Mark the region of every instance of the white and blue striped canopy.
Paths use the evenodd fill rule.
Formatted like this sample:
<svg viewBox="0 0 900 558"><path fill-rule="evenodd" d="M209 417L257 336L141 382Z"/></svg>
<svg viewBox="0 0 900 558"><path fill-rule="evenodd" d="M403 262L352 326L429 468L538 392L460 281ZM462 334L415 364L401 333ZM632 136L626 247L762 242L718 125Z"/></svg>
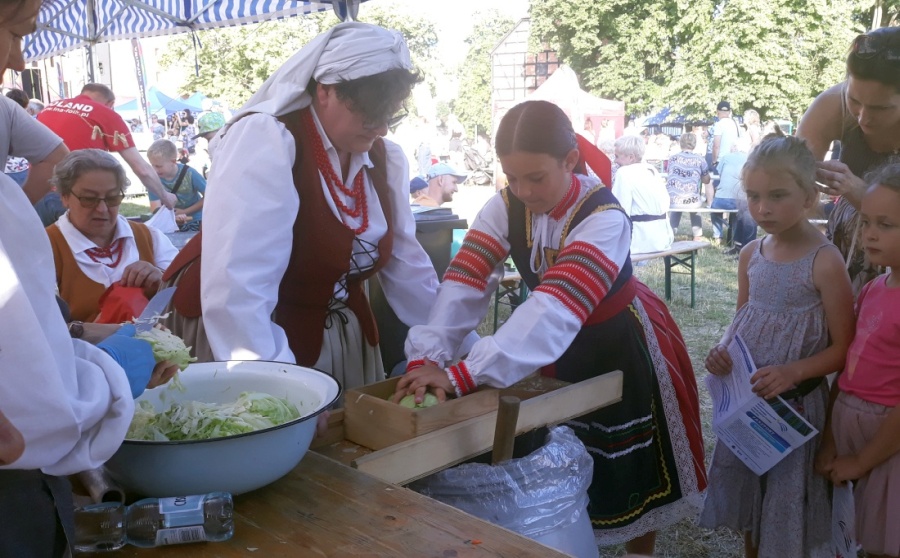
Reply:
<svg viewBox="0 0 900 558"><path fill-rule="evenodd" d="M254 23L316 12L333 8L344 20L348 13L354 16L360 0L74 0L45 0L39 14L37 31L25 38L24 53L27 61L36 60L63 53L76 48L107 41L187 32L197 30Z"/></svg>

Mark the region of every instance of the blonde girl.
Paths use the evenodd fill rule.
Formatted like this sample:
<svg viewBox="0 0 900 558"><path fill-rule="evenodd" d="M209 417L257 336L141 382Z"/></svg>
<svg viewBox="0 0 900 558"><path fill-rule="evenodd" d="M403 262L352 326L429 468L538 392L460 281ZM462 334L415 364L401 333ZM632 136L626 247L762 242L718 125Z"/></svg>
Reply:
<svg viewBox="0 0 900 558"><path fill-rule="evenodd" d="M712 374L727 375L733 365L725 347L737 333L746 343L758 369L751 378L754 392L768 400L779 395L821 432L825 424L828 390L824 376L841 368L853 334L852 296L849 279L838 251L807 219L807 211L815 205L818 195L814 184L815 162L804 141L793 137L770 134L752 151L744 167L742 177L750 213L768 235L747 245L739 254L737 315L721 343L711 349L705 365ZM791 453L761 477L753 473L723 444L717 443L709 473L710 485L700 523L705 528L728 527L745 535L745 556L834 557L830 550L830 505L825 478L814 474L813 460L820 441L818 436Z"/></svg>

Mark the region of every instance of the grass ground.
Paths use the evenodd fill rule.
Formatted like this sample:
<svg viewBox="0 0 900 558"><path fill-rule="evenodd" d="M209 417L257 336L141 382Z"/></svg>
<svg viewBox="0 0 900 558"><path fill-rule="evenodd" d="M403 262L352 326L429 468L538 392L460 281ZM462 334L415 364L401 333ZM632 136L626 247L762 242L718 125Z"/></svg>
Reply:
<svg viewBox="0 0 900 558"><path fill-rule="evenodd" d="M725 255L721 247L713 246L699 251L696 272L696 301L694 310L690 308L690 283L688 275L672 275L672 299L667 305L680 328L690 354L699 389L707 464L710 460L715 439L711 426L711 405L704 381L707 374L703 364L709 348L717 343L734 315L737 292L737 262L734 257ZM744 555L741 537L725 529L713 531L699 528L693 520L685 520L659 533L655 556L662 558L737 558ZM650 261L647 265L634 268L636 276L662 297L664 296L664 264L660 259ZM600 548L600 558L620 557L625 553L623 546ZM490 334L493 326L491 314L478 330L482 335ZM690 240L690 230L684 223L675 240ZM509 306L500 304L500 320L509 316ZM705 218L707 237L711 234L709 219Z"/></svg>
<svg viewBox="0 0 900 558"><path fill-rule="evenodd" d="M119 209L119 214L125 217L136 217L150 212L149 205L149 200L146 194L130 197L129 197L122 203Z"/></svg>

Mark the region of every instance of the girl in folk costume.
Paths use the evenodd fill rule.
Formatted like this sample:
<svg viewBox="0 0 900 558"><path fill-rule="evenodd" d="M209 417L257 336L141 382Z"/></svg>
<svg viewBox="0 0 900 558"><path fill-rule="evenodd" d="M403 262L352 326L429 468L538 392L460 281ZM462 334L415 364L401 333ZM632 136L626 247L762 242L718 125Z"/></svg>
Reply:
<svg viewBox="0 0 900 558"><path fill-rule="evenodd" d="M208 338L207 356L217 360L256 359L296 363L329 372L347 389L384 379L374 318L364 290L365 280L377 273L390 307L408 326L425 322L439 282L429 258L415 238L415 223L408 204L408 163L399 146L382 138L419 78L412 68L407 45L398 33L365 23L342 23L318 36L277 70L211 142L211 155L216 161L208 180L217 187L205 199L202 239L184 249L172 267L173 273L184 272L178 291L190 283L200 289L174 301L177 311L204 318L196 328ZM202 264L185 269L199 254L202 242ZM199 267L203 273L187 281Z"/></svg>
<svg viewBox="0 0 900 558"><path fill-rule="evenodd" d="M697 513L706 484L696 384L682 337L663 303L633 276L629 253L631 230L628 218L605 184L585 175L578 149L591 150L587 142L579 142L569 120L557 106L543 101L529 101L513 107L504 117L497 132L496 150L510 186L493 197L480 212L445 276L427 325L412 327L405 346L411 369L399 383L396 397L414 392L419 399L429 387L441 398L447 395L464 396L483 384L498 387L509 386L540 368L543 374L573 383L618 369L624 371L623 401L570 422L595 459L588 511L602 545L626 542L629 551L653 554L655 531ZM454 363L454 356L466 333L474 329L484 316L507 255L511 255L532 294L494 335L478 341L464 360ZM594 149L605 169L592 168L602 180L609 180L609 160Z"/></svg>
<svg viewBox="0 0 900 558"><path fill-rule="evenodd" d="M743 248L739 256L737 313L723 341L710 351L705 365L712 374L723 375L731 372L732 362L725 347L736 333L744 340L758 369L751 378L754 392L767 399L779 395L821 432L825 423L828 391L824 376L841 368L853 334L853 313L850 281L839 252L806 218L807 211L816 204L815 161L804 141L793 136L767 135L750 154L741 176L751 216L768 234L765 238L753 241ZM699 525L709 528L726 527L744 534L746 557L831 557L831 508L825 479L814 473L813 461L821 438L817 437L796 449L761 477L746 467L725 444L717 443L710 468L710 485Z"/></svg>
<svg viewBox="0 0 900 558"><path fill-rule="evenodd" d="M855 529L856 539L870 558L900 557L900 458L900 347L897 342L900 325L900 281L893 270L900 270L900 164L894 163L877 170L870 181L873 185L862 198L860 211L863 248L872 264L889 268L891 272L876 278L863 287L857 301L858 315L855 338L849 349L845 366L836 384L839 389L817 461L818 469L835 484L855 480L854 493L856 513Z"/></svg>

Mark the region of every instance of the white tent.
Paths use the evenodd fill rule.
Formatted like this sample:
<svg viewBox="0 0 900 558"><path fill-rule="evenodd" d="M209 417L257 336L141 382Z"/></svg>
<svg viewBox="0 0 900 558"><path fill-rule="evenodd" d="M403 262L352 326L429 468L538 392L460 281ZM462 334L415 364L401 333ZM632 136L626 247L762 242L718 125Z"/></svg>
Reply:
<svg viewBox="0 0 900 558"><path fill-rule="evenodd" d="M528 100L545 100L553 103L560 107L570 118L576 131L580 131L586 120L591 120L594 131L600 130L603 120L610 120L617 137L622 134L624 123L625 106L624 102L600 98L585 91L580 87L576 73L568 65L560 65L546 81L527 97Z"/></svg>

